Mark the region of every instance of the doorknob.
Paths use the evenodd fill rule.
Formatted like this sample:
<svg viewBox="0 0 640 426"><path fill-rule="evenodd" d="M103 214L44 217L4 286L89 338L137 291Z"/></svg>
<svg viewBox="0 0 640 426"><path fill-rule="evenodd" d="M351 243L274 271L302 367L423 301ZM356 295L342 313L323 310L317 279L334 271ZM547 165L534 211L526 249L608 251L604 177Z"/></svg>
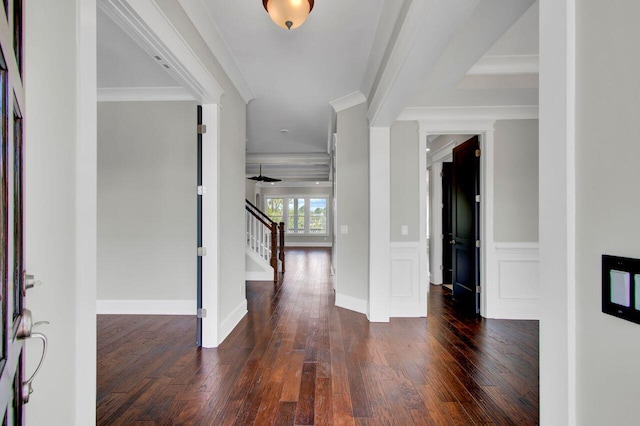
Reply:
<svg viewBox="0 0 640 426"><path fill-rule="evenodd" d="M41 333L32 333L28 338L36 338L42 340L43 344L43 349L41 358L39 363L36 369L29 379L23 382L21 386L22 399L24 404L28 403L30 395L33 391L32 383L34 379L38 373L44 361L46 355L48 342L46 336Z"/></svg>
<svg viewBox="0 0 640 426"><path fill-rule="evenodd" d="M450 244L455 245L456 243L456 241L455 240L451 240L450 243Z"/></svg>

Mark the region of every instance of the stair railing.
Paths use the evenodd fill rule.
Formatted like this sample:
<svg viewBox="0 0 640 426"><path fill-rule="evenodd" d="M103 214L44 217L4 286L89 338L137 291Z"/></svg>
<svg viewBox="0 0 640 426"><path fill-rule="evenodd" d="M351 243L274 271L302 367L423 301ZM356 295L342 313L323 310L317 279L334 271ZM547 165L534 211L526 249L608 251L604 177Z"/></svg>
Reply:
<svg viewBox="0 0 640 426"><path fill-rule="evenodd" d="M277 282L279 277L280 272L285 273L285 233L284 222L276 223L257 207L246 199L246 243L247 247L270 264L274 271L274 281Z"/></svg>

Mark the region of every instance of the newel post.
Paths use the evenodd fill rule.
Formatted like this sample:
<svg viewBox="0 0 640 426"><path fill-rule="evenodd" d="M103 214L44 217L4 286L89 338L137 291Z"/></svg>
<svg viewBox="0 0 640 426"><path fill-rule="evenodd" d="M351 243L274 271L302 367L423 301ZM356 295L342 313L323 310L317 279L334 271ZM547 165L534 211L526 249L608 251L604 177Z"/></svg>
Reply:
<svg viewBox="0 0 640 426"><path fill-rule="evenodd" d="M271 254L270 263L274 271L274 282L277 282L278 278L277 252L278 238L277 234L278 230L278 226L275 222L270 226L271 236Z"/></svg>
<svg viewBox="0 0 640 426"><path fill-rule="evenodd" d="M285 230L284 226L285 226L284 222L280 222L279 224L280 236L280 245L279 258L281 262L282 266L282 272L284 273L286 269L285 268Z"/></svg>

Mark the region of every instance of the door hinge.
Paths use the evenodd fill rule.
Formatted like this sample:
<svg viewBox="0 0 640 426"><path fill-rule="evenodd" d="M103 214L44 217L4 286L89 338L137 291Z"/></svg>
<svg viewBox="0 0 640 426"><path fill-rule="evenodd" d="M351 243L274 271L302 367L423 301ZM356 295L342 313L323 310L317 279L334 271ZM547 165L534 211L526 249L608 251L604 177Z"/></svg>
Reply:
<svg viewBox="0 0 640 426"><path fill-rule="evenodd" d="M441 208L444 208L444 203L441 203Z"/></svg>
<svg viewBox="0 0 640 426"><path fill-rule="evenodd" d="M443 265L440 265L440 270L444 270Z"/></svg>
<svg viewBox="0 0 640 426"><path fill-rule="evenodd" d="M207 251L206 247L198 247L197 250L197 254L199 257L206 256L207 252Z"/></svg>
<svg viewBox="0 0 640 426"><path fill-rule="evenodd" d="M197 194L200 195L206 195L207 191L207 188L204 186L201 185L197 187Z"/></svg>
<svg viewBox="0 0 640 426"><path fill-rule="evenodd" d="M197 130L198 134L205 134L206 132L206 125L204 124L200 124L197 126Z"/></svg>
<svg viewBox="0 0 640 426"><path fill-rule="evenodd" d="M198 308L200 309L197 309L197 318L206 318L207 313L206 309L202 308Z"/></svg>
<svg viewBox="0 0 640 426"><path fill-rule="evenodd" d="M476 149L475 152L475 156L479 158L481 155L481 151L480 149Z"/></svg>
<svg viewBox="0 0 640 426"><path fill-rule="evenodd" d="M481 246L481 242L480 240L476 240L476 248L480 248Z"/></svg>
<svg viewBox="0 0 640 426"><path fill-rule="evenodd" d="M440 174L441 177L444 177L444 171L441 171Z"/></svg>
<svg viewBox="0 0 640 426"><path fill-rule="evenodd" d="M476 195L475 198L476 203L479 203L480 201L480 195Z"/></svg>
<svg viewBox="0 0 640 426"><path fill-rule="evenodd" d="M444 239L444 234L440 234L440 238L443 239Z"/></svg>
<svg viewBox="0 0 640 426"><path fill-rule="evenodd" d="M477 285L479 286L476 286L476 293L481 293L481 286Z"/></svg>

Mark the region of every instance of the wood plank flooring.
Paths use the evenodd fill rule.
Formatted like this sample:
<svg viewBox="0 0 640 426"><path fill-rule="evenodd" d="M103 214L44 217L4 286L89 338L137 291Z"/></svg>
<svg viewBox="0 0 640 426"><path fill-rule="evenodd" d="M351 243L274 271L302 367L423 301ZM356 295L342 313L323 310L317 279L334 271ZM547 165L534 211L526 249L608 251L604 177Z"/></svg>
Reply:
<svg viewBox="0 0 640 426"><path fill-rule="evenodd" d="M201 350L195 347L195 317L98 315L98 361L97 424L102 425L464 425L484 424L511 425L533 425L539 423L538 368L538 321L488 320L462 316L456 310L448 291L438 286L431 286L428 319L393 319L387 324L370 324L364 315L335 307L330 274L330 252L323 249L291 249L287 255L287 272L281 285L275 288L272 282L248 282L247 287L249 313L219 348Z"/></svg>

